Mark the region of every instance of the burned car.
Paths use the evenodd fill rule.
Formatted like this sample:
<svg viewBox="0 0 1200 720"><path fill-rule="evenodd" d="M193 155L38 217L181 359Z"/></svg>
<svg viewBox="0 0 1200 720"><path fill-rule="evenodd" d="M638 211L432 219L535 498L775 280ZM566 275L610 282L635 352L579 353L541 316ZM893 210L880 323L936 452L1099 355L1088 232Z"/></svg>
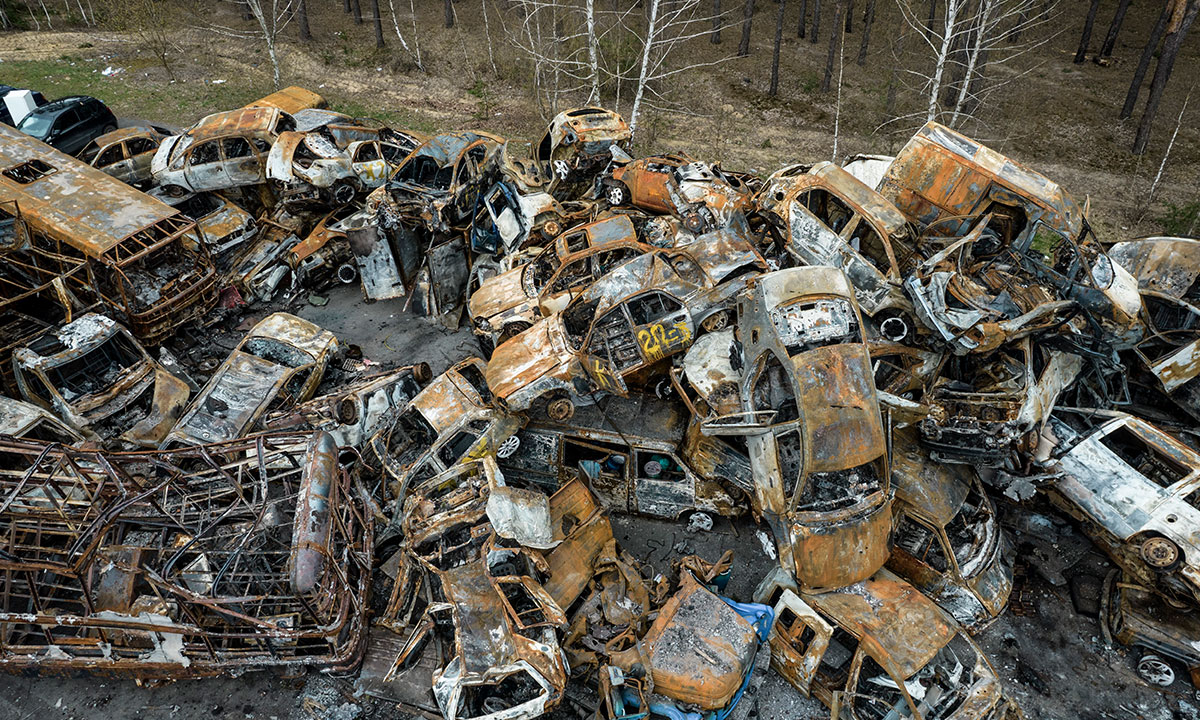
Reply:
<svg viewBox="0 0 1200 720"><path fill-rule="evenodd" d="M982 145L932 121L917 132L889 166L877 190L927 235L952 237L965 235L979 217L989 216L985 233L975 244L975 255L1011 265L1075 304L1105 329L1106 339L1116 347L1126 347L1139 339L1141 302L1132 275L1111 260L1088 224L1084 209L1053 182Z"/></svg>
<svg viewBox="0 0 1200 720"><path fill-rule="evenodd" d="M383 497L389 502L405 500L411 486L443 472L461 461L490 453L505 458L520 445L513 435L525 423L523 418L491 407L492 395L484 380L484 362L476 358L470 358L457 364L431 382L399 413L368 440L366 448L367 462L385 471Z"/></svg>
<svg viewBox="0 0 1200 720"><path fill-rule="evenodd" d="M770 637L773 668L806 696L812 695L832 709L831 718L942 720L1021 720L1024 716L1015 702L1006 695L996 672L982 651L958 625L918 590L886 570L842 589L824 593L801 592L786 574L777 570L760 584L754 599L773 606L776 618Z"/></svg>
<svg viewBox="0 0 1200 720"><path fill-rule="evenodd" d="M891 203L838 166L828 162L791 166L773 173L757 196L758 208L783 240L786 254L803 264L840 268L850 277L860 307L865 314L874 319L882 336L893 342L904 341L913 330L912 305L900 287L904 276L913 269L916 259L915 240L907 220Z"/></svg>
<svg viewBox="0 0 1200 720"><path fill-rule="evenodd" d="M229 257L230 251L254 238L260 227L253 216L231 201L219 194L210 192L190 193L174 196L164 192L150 194L177 209L185 216L195 221L200 236L219 265Z"/></svg>
<svg viewBox="0 0 1200 720"><path fill-rule="evenodd" d="M288 408L313 396L338 345L336 337L331 333L299 317L281 312L271 314L256 324L239 343L200 391L163 443L163 447L198 445L237 438L249 433L267 410Z"/></svg>
<svg viewBox="0 0 1200 720"><path fill-rule="evenodd" d="M749 188L738 176L722 172L719 166L705 163L684 155L665 155L638 159L616 168L609 179L604 181L606 199L613 207L630 204L652 212L678 215L689 231L699 234L729 224L734 217L750 209L751 195Z"/></svg>
<svg viewBox="0 0 1200 720"><path fill-rule="evenodd" d="M753 277L737 305L741 352L740 412L705 421L704 433L744 437L752 463L756 501L775 536L780 562L806 588L837 588L867 578L885 564L892 525L890 478L887 447L870 361L852 286L841 269L802 266Z"/></svg>
<svg viewBox="0 0 1200 720"><path fill-rule="evenodd" d="M551 315L563 309L571 299L598 279L617 267L654 249L639 241L633 224L627 216L615 215L575 228L553 240L552 244L530 261L486 280L471 296L467 309L475 333L484 345L494 348L529 328L538 318Z"/></svg>
<svg viewBox="0 0 1200 720"><path fill-rule="evenodd" d="M267 158L266 178L275 184L285 202L309 202L316 200L337 207L350 204L359 193L381 186L413 148L377 139L356 140L341 148L329 134L320 131L300 132L282 132L272 146Z"/></svg>
<svg viewBox="0 0 1200 720"><path fill-rule="evenodd" d="M643 384L672 357L690 346L696 334L712 324L713 317L725 317L747 280L745 275L718 285L686 251L659 251L641 256L614 269L573 299L563 311L543 319L497 348L487 367L487 382L498 402L511 411L522 412L544 397L548 416L559 421L570 417L576 403L585 403L597 390L624 395L628 387Z"/></svg>
<svg viewBox="0 0 1200 720"><path fill-rule="evenodd" d="M1013 583L1014 550L999 524L994 507L977 475L967 466L939 464L920 448L912 432L907 429L893 435L892 478L895 489L893 551L887 563L888 568L912 584L958 622L974 632L1005 610Z"/></svg>
<svg viewBox="0 0 1200 720"><path fill-rule="evenodd" d="M1144 586L1177 603L1200 604L1200 546L1195 529L1200 521L1197 499L1200 488L1200 454L1137 416L1119 415L1093 428L1073 426L1055 415L1046 429L1053 436L1050 466L1059 476L1044 487L1053 503L1078 521L1084 530L1118 565Z"/></svg>
<svg viewBox="0 0 1200 720"><path fill-rule="evenodd" d="M379 207L386 227L398 223L410 223L429 232L447 233L473 218L478 196L483 190L484 176L503 142L501 138L486 133L460 132L435 136L416 148L405 158L386 184L386 197Z"/></svg>
<svg viewBox="0 0 1200 720"><path fill-rule="evenodd" d="M1014 450L1029 452L1034 447L1038 433L1054 408L1060 395L1075 379L1084 364L1079 356L1053 349L1029 337L986 355L947 356L922 398L930 413L919 424L921 442L932 450L932 457L939 462L958 462L991 466L1004 464Z"/></svg>
<svg viewBox="0 0 1200 720"><path fill-rule="evenodd" d="M0 435L72 446L84 441L83 435L43 408L36 405L0 395Z"/></svg>
<svg viewBox="0 0 1200 720"><path fill-rule="evenodd" d="M170 680L221 675L238 676L247 671L273 668L294 673L309 668L345 672L356 665L365 647L367 622L366 602L372 563L372 523L363 498L337 460L336 447L327 435L269 435L220 445L169 451L104 454L11 439L0 441L0 523L6 539L0 570L12 580L0 585L0 669L9 673L63 677L82 672L111 676Z"/></svg>
<svg viewBox="0 0 1200 720"><path fill-rule="evenodd" d="M62 326L55 332L43 334L27 346L12 353L16 387L25 399L54 413L92 440L119 440L136 446L155 447L181 417L190 393L185 382L167 371L151 357L130 332L107 316L89 313Z"/></svg>
<svg viewBox="0 0 1200 720"><path fill-rule="evenodd" d="M280 134L295 129L295 121L288 113L274 108L245 108L239 110L217 113L207 116L181 134L166 138L159 147L152 161L151 170L154 180L168 192L181 195L188 191L218 190L265 183L267 158L272 145Z"/></svg>
<svg viewBox="0 0 1200 720"><path fill-rule="evenodd" d="M628 398L610 397L596 405L578 408L570 420L562 423L534 421L516 433L520 443L514 452L499 460L499 467L506 475L551 493L581 474L602 503L612 511L675 519L698 512L720 516L736 516L746 509L745 497L754 492L747 462L741 476L726 477L709 464L694 462L695 446L684 441L689 418L682 408L649 395L633 395Z"/></svg>
<svg viewBox="0 0 1200 720"><path fill-rule="evenodd" d="M470 234L472 250L478 253L503 254L512 253L531 244L551 240L560 233L572 214L549 193L541 190L523 191L516 183L509 180L499 180L479 198L480 208L472 222Z"/></svg>
<svg viewBox="0 0 1200 720"><path fill-rule="evenodd" d="M158 148L166 136L154 128L139 126L121 128L97 137L82 149L78 156L81 160L115 178L134 186L143 186L151 181L151 163Z"/></svg>
<svg viewBox="0 0 1200 720"><path fill-rule="evenodd" d="M629 160L627 152L631 149L632 133L627 122L617 112L597 107L582 107L561 112L552 119L546 133L534 148L534 158L551 179L549 190L559 199L580 197L592 189L593 181L614 159Z"/></svg>

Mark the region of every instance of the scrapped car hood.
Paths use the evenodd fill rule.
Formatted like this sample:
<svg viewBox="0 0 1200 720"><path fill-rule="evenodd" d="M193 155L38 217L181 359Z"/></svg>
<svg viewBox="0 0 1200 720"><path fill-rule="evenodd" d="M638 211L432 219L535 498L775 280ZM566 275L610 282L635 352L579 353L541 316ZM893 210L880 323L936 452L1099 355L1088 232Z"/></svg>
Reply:
<svg viewBox="0 0 1200 720"><path fill-rule="evenodd" d="M520 266L491 278L484 282L476 292L471 295L468 307L470 318L490 318L527 302L528 298L523 290L522 277L527 266Z"/></svg>
<svg viewBox="0 0 1200 720"><path fill-rule="evenodd" d="M224 370L214 380L210 392L201 394L194 409L176 429L189 437L207 443L234 439L244 434L256 410L271 401L291 369L245 353L235 353Z"/></svg>
<svg viewBox="0 0 1200 720"><path fill-rule="evenodd" d="M872 381L873 375L865 347L856 343L821 347L792 357L799 394L796 400L804 411L807 442L812 454L811 471L828 471L845 469L863 464L881 455L885 448L881 419Z"/></svg>
<svg viewBox="0 0 1200 720"><path fill-rule="evenodd" d="M537 322L530 328L497 348L486 368L485 379L492 392L498 396L505 397L562 366L568 353L563 338L565 330L559 317L554 316Z"/></svg>

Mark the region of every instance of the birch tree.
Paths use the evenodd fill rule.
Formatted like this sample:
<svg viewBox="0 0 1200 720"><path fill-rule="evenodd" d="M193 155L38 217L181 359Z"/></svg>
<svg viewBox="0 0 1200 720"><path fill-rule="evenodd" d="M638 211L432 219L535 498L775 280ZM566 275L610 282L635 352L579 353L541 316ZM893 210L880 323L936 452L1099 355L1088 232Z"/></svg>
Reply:
<svg viewBox="0 0 1200 720"><path fill-rule="evenodd" d="M213 22L211 8L204 0L196 0L192 8L194 14L215 33L228 37L253 40L262 42L266 48L272 68L273 83L276 90L282 86L281 60L278 49L278 41L288 25L296 15L298 10L298 0L237 0L254 22L254 26L248 29L236 28Z"/></svg>

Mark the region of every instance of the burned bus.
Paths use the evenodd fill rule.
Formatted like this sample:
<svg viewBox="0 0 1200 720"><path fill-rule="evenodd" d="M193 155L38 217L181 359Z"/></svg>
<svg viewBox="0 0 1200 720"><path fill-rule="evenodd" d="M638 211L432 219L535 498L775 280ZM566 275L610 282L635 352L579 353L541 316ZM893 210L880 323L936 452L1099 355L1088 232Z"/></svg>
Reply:
<svg viewBox="0 0 1200 720"><path fill-rule="evenodd" d="M0 254L10 275L15 267L23 268L11 284L33 288L57 281L57 294L63 304L85 305L102 301L146 344L157 344L182 323L199 317L216 303L217 271L200 239L194 222L172 207L137 190L8 126L0 126ZM0 303L18 293L15 288L7 288Z"/></svg>

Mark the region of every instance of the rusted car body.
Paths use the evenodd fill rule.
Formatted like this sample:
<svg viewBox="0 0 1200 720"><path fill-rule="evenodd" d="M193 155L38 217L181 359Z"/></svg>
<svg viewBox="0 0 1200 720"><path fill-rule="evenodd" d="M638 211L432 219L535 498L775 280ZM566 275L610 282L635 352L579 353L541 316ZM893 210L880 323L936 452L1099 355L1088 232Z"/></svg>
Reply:
<svg viewBox="0 0 1200 720"><path fill-rule="evenodd" d="M744 368L740 385L741 411L706 421L704 431L712 435L744 435L753 469L756 501L775 536L780 562L806 588L837 588L867 578L885 564L892 525L892 499L886 440L861 321L851 285L841 269L803 266L754 277L737 304Z"/></svg>
<svg viewBox="0 0 1200 720"><path fill-rule="evenodd" d="M183 414L190 392L185 382L168 372L154 360L129 332L106 316L89 313L36 340L33 344L15 351L13 357L16 385L25 399L54 413L93 440L121 440L136 446L155 447Z"/></svg>
<svg viewBox="0 0 1200 720"><path fill-rule="evenodd" d="M604 506L613 511L676 519L697 511L722 516L736 516L746 509L745 497L754 492L747 462L740 477L727 477L714 473L715 466L701 462L695 469L689 452L706 445L684 443L689 418L683 409L652 396L638 394L627 398L611 397L596 405L579 407L570 420L562 423L534 421L515 434L521 442L514 452L499 460L501 470L552 493L581 473Z"/></svg>
<svg viewBox="0 0 1200 720"><path fill-rule="evenodd" d="M1127 346L1138 339L1141 304L1133 277L1123 268L1113 263L1089 227L1083 208L1053 182L982 145L932 121L917 132L889 166L877 191L926 232L936 224L936 235L964 235L978 217L990 215L985 246L992 254L1001 255L1097 319L1117 346Z"/></svg>
<svg viewBox="0 0 1200 720"><path fill-rule="evenodd" d="M11 221L12 232L4 235L12 241L4 249L10 263L25 263L38 268L39 277L60 275L66 288L83 299L102 298L143 343L157 344L178 326L207 312L216 302L216 271L205 248L196 241L194 223L173 208L10 127L0 127L0 220Z"/></svg>
<svg viewBox="0 0 1200 720"><path fill-rule="evenodd" d="M470 358L457 364L431 382L388 424L372 436L367 444L368 461L385 471L383 496L389 503L406 499L409 487L441 473L463 460L476 458L489 453L504 457L520 444L511 438L524 422L524 418L491 407L491 394L484 380L484 362L476 358ZM394 523L401 521L398 515L392 518ZM402 507L398 503L395 508L397 515Z"/></svg>
<svg viewBox="0 0 1200 720"><path fill-rule="evenodd" d="M460 228L473 217L478 195L483 191L487 172L503 142L501 138L486 133L460 132L435 136L416 148L402 162L387 183L387 197L379 207L386 227L394 222L408 222L421 225L430 233L448 233L453 228Z"/></svg>
<svg viewBox="0 0 1200 720"><path fill-rule="evenodd" d="M1047 427L1057 440L1051 467L1061 475L1044 487L1054 504L1079 521L1084 530L1111 558L1140 584L1176 602L1200 605L1200 539L1196 529L1200 520L1195 497L1200 488L1200 454L1145 421L1133 416L1118 416L1089 431L1081 432L1055 416Z"/></svg>
<svg viewBox="0 0 1200 720"><path fill-rule="evenodd" d="M207 116L179 135L169 137L163 141L153 159L151 172L156 182L166 191L178 194L188 191L220 190L265 183L267 158L272 145L281 133L295 129L295 122L291 115L279 109L256 107L218 113Z"/></svg>
<svg viewBox="0 0 1200 720"><path fill-rule="evenodd" d="M985 465L1001 465L1014 450L1029 451L1036 442L1036 437L1055 406L1061 393L1075 380L1084 363L1078 355L1050 349L1028 338L986 355L949 356L945 358L936 378L931 382L922 400L929 408L929 414L919 423L921 442L931 449L933 458L941 462L961 462Z"/></svg>
<svg viewBox="0 0 1200 720"><path fill-rule="evenodd" d="M851 278L860 308L878 324L880 334L892 341L901 342L912 332L912 306L902 289L902 278L914 268L916 260L915 239L906 218L890 202L839 167L829 162L821 162L811 166L801 165L784 168L769 178L757 196L758 207L784 239L786 252L802 264L840 268Z"/></svg>
<svg viewBox="0 0 1200 720"><path fill-rule="evenodd" d="M339 207L349 204L361 192L381 186L413 148L377 139L355 140L342 148L331 135L318 131L303 132L293 131L281 133L272 146L267 158L266 178L276 183L283 201L297 203L320 201Z"/></svg>
<svg viewBox="0 0 1200 720"><path fill-rule="evenodd" d="M274 668L294 672L308 667L344 671L354 666L363 651L372 556L372 525L362 499L336 461L336 449L327 436L281 435L169 452L104 454L9 439L0 442L0 529L6 540L0 567L9 580L0 586L0 669L11 673L57 675L81 672L125 677L179 679Z"/></svg>
<svg viewBox="0 0 1200 720"><path fill-rule="evenodd" d="M219 265L228 260L231 251L241 246L254 238L260 227L253 216L231 201L219 194L210 192L188 193L181 196L173 196L164 192L151 194L178 210L186 217L195 221L201 238Z"/></svg>
<svg viewBox="0 0 1200 720"><path fill-rule="evenodd" d="M560 199L580 197L590 191L593 179L616 158L627 159L632 142L632 133L627 122L617 112L597 107L581 107L561 112L552 119L547 131L534 148L534 158L550 179L548 190Z"/></svg>
<svg viewBox="0 0 1200 720"><path fill-rule="evenodd" d="M776 621L770 637L773 668L804 694L814 696L832 709L831 720L849 717L877 720L906 717L921 720L1021 720L1025 716L1004 691L996 672L982 651L956 623L916 589L885 569L872 576L835 592L804 593L780 570L764 579L755 593L755 600L774 606Z"/></svg>
<svg viewBox="0 0 1200 720"><path fill-rule="evenodd" d="M49 443L57 443L71 447L85 440L83 435L43 408L36 405L0 395L0 435Z"/></svg>
<svg viewBox="0 0 1200 720"><path fill-rule="evenodd" d="M532 260L486 280L470 297L468 311L475 334L495 347L527 329L540 317L548 316L562 310L573 297L615 268L653 249L639 241L633 224L627 216L615 215L575 228L561 235Z"/></svg>
<svg viewBox="0 0 1200 720"><path fill-rule="evenodd" d="M429 366L423 362L363 379L339 388L336 392L303 402L290 409L268 414L261 423L266 430L295 432L299 429L328 432L340 447L358 448L387 422L391 422L419 393L431 379Z"/></svg>
<svg viewBox="0 0 1200 720"><path fill-rule="evenodd" d="M472 251L479 253L504 254L514 252L529 245L553 240L564 227L571 214L549 193L541 190L524 191L514 182L502 179L481 195L479 202L480 208L473 220L470 233Z"/></svg>
<svg viewBox="0 0 1200 720"><path fill-rule="evenodd" d="M548 416L560 420L569 417L575 405L598 390L624 395L628 387L644 383L667 359L685 350L710 317L728 313L738 293L746 286L747 275L717 285L686 251L658 251L640 256L611 271L573 299L563 311L544 319L497 348L487 368L487 383L499 402L512 411L524 411L545 396Z"/></svg>
<svg viewBox="0 0 1200 720"><path fill-rule="evenodd" d="M301 318L285 313L273 313L256 324L239 343L196 396L175 427L163 442L163 446L198 445L237 438L251 431L267 410L286 408L309 399L313 396L338 345L336 337L331 333Z"/></svg>
<svg viewBox="0 0 1200 720"><path fill-rule="evenodd" d="M297 86L289 86L250 103L244 108L275 108L287 113L292 114L310 109L323 109L328 108L328 103L324 97L313 91Z"/></svg>
<svg viewBox="0 0 1200 720"><path fill-rule="evenodd" d="M727 225L751 208L751 194L747 185L737 176L724 174L718 166L698 161L682 154L642 158L616 168L606 183L605 197L612 207L629 204L652 212L678 215L689 232L702 233Z"/></svg>
<svg viewBox="0 0 1200 720"><path fill-rule="evenodd" d="M1200 637L1200 619L1192 608L1177 608L1163 601L1162 597L1151 590L1141 586L1132 578L1113 571L1106 579L1102 590L1099 620L1106 639L1110 637L1125 645L1138 647L1182 663L1195 679L1200 673L1200 648L1196 647L1194 638Z"/></svg>
<svg viewBox="0 0 1200 720"><path fill-rule="evenodd" d="M151 127L123 127L97 137L81 150L78 156L82 161L125 183L141 187L151 182L151 161L165 136Z"/></svg>
<svg viewBox="0 0 1200 720"><path fill-rule="evenodd" d="M958 622L974 632L1005 610L1013 583L1014 550L1000 527L993 505L977 475L967 467L935 463L920 447L911 431L894 434L892 465L895 493L894 548L886 567L911 583Z"/></svg>

